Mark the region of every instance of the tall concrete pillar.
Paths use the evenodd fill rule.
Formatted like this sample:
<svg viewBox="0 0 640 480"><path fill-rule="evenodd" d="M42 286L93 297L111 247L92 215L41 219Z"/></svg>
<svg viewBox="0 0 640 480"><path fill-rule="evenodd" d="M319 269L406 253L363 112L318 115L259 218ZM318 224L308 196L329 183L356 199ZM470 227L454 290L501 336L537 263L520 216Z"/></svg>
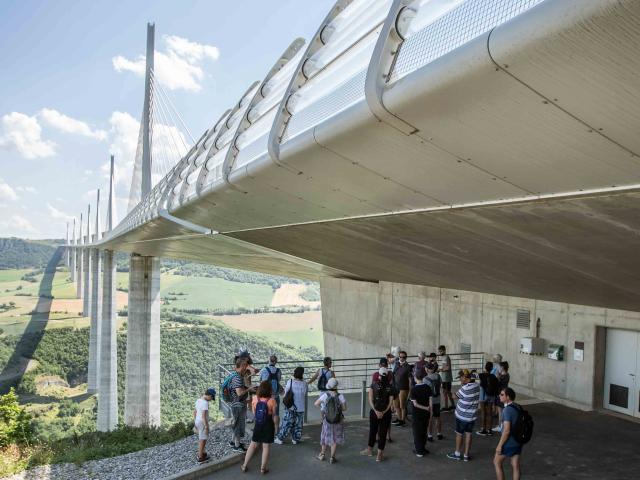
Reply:
<svg viewBox="0 0 640 480"><path fill-rule="evenodd" d="M75 282L76 276L76 262L77 248L75 248L76 242L76 232L75 217L73 220L73 225L71 245L74 245L74 248L70 250L69 267L70 278L72 282Z"/></svg>
<svg viewBox="0 0 640 480"><path fill-rule="evenodd" d="M99 367L101 339L102 293L102 276L101 265L102 261L101 252L97 247L90 250L91 260L91 281L90 332L88 376L88 393L97 393L99 385ZM98 188L97 192L95 232L92 239L95 242L100 240L101 225L100 224L100 191Z"/></svg>
<svg viewBox="0 0 640 480"><path fill-rule="evenodd" d="M118 421L117 359L117 316L116 293L116 264L114 251L105 250L102 255L103 271L102 294L102 311L100 343L98 407L97 420L97 431L108 431L113 430L117 427Z"/></svg>
<svg viewBox="0 0 640 480"><path fill-rule="evenodd" d="M91 259L90 248L85 248L83 256L83 271L84 275L83 284L83 316L89 317L91 313L91 295L92 291L91 286ZM91 244L90 223L90 205L89 205L87 217L87 227L85 239L85 245Z"/></svg>
<svg viewBox="0 0 640 480"><path fill-rule="evenodd" d="M76 298L80 299L83 297L84 291L83 281L84 281L84 249L80 247L76 249ZM81 246L83 243L82 224L83 218L81 212L80 218L79 231L78 244Z"/></svg>
<svg viewBox="0 0 640 480"><path fill-rule="evenodd" d="M66 225L66 251L65 262L65 266L70 267L70 258L69 237L69 222L67 222Z"/></svg>
<svg viewBox="0 0 640 480"><path fill-rule="evenodd" d="M125 424L133 426L160 424L160 258L132 254L130 259L127 343L127 366L125 392Z"/></svg>
<svg viewBox="0 0 640 480"><path fill-rule="evenodd" d="M89 354L88 377L88 393L97 393L99 384L98 375L99 370L101 337L102 301L103 290L102 263L101 251L95 248L90 250L91 260L91 287L92 291L90 309L90 333Z"/></svg>
<svg viewBox="0 0 640 480"><path fill-rule="evenodd" d="M102 288L102 308L99 367L97 431L109 431L117 428L118 420L117 359L117 338L116 263L114 251L104 250L102 254L103 281ZM111 231L116 222L115 199L114 156L111 155L109 192L106 215L106 231Z"/></svg>

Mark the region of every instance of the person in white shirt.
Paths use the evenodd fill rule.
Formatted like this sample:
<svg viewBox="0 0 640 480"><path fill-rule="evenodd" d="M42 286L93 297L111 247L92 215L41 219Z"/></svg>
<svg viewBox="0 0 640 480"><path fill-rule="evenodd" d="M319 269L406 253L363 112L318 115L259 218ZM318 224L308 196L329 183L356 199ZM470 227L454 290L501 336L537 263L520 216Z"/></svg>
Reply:
<svg viewBox="0 0 640 480"><path fill-rule="evenodd" d="M203 463L211 459L205 451L206 442L209 435L209 417L208 413L209 407L209 402L215 399L216 393L214 388L210 388L205 391L202 397L195 401L194 420L194 430L197 431L199 443L198 450L198 463Z"/></svg>

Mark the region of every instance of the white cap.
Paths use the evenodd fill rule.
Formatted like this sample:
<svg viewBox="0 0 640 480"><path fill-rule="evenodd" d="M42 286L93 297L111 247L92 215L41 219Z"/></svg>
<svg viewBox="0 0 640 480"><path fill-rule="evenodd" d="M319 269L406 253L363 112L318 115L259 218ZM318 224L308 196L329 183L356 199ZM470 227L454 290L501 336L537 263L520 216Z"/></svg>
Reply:
<svg viewBox="0 0 640 480"><path fill-rule="evenodd" d="M334 378L330 378L327 382L326 387L328 390L334 390L336 389L338 385L338 381Z"/></svg>
<svg viewBox="0 0 640 480"><path fill-rule="evenodd" d="M380 376L384 376L387 375L388 371L389 370L385 367L380 367L378 371L378 372Z"/></svg>

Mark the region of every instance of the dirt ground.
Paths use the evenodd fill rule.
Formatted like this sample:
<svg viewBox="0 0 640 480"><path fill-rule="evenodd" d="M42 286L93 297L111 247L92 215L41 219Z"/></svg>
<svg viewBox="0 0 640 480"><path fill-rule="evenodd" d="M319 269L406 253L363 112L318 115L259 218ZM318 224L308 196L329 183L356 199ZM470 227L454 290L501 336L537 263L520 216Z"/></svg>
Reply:
<svg viewBox="0 0 640 480"><path fill-rule="evenodd" d="M63 312L81 312L83 299L53 299L50 309L50 311ZM120 309L127 305L128 301L128 295L126 292L118 291L116 293L116 300L117 308Z"/></svg>
<svg viewBox="0 0 640 480"><path fill-rule="evenodd" d="M300 305L314 307L320 304L320 302L310 302L300 297L306 288L306 285L302 284L282 284L275 292L270 306Z"/></svg>
<svg viewBox="0 0 640 480"><path fill-rule="evenodd" d="M223 322L228 326L246 332L268 332L281 331L283 332L301 330L306 330L311 328L322 329L322 319L320 311L309 311L295 314L266 313L262 314L230 315L220 316L215 318Z"/></svg>

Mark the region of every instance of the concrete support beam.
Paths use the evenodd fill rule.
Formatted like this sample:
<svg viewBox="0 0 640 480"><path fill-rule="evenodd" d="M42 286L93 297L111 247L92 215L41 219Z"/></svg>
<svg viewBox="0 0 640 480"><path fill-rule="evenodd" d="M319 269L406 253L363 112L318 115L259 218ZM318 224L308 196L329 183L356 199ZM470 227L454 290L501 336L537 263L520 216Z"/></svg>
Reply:
<svg viewBox="0 0 640 480"><path fill-rule="evenodd" d="M125 394L125 424L133 426L160 424L160 259L133 254L130 259L127 343L127 358Z"/></svg>
<svg viewBox="0 0 640 480"><path fill-rule="evenodd" d="M84 253L82 248L77 248L76 251L76 298L82 299L84 291L83 285L84 273L83 274L84 266Z"/></svg>
<svg viewBox="0 0 640 480"><path fill-rule="evenodd" d="M75 283L76 277L76 262L77 250L78 249L74 248L73 249L69 249L69 256L70 254L69 263L69 270L70 280Z"/></svg>
<svg viewBox="0 0 640 480"><path fill-rule="evenodd" d="M83 316L89 317L91 313L91 292L92 294L91 285L92 276L91 273L91 249L85 248L85 251L83 253L83 296L82 294L83 302ZM90 243L88 239L86 243Z"/></svg>
<svg viewBox="0 0 640 480"><path fill-rule="evenodd" d="M102 275L101 268L102 260L101 251L98 249L90 249L91 263L91 279L90 328L89 353L88 376L88 393L97 393L99 385L99 378L98 374L100 366L101 327L102 309Z"/></svg>
<svg viewBox="0 0 640 480"><path fill-rule="evenodd" d="M115 255L113 251L105 250L102 255L103 272L102 283L102 312L99 357L99 384L97 422L97 431L110 431L116 429L118 422L117 357L117 315L116 292L116 266Z"/></svg>

